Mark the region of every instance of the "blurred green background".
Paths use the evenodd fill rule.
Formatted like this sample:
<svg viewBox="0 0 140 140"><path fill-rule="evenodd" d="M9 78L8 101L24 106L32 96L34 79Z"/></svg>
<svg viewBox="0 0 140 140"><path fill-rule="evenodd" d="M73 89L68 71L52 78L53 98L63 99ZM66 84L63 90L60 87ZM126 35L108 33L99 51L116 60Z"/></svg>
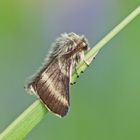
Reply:
<svg viewBox="0 0 140 140"><path fill-rule="evenodd" d="M53 1L49 0L25 0L21 1L17 0L1 0L0 3L0 133L18 116L36 100L36 97L30 95L25 92L23 87L28 81L28 77L35 73L36 71L41 65L52 42L63 32L74 32L78 34L84 34L88 39L92 47L94 45L116 25L138 6L140 2L139 0L71 0L70 1L66 0ZM25 139L28 140L83 140L139 140L140 138L140 15L135 20L128 25L125 29L112 40L106 46L99 54L89 68L78 80L77 84L71 87L71 106L69 114L63 119L58 118L50 113L39 123Z"/></svg>

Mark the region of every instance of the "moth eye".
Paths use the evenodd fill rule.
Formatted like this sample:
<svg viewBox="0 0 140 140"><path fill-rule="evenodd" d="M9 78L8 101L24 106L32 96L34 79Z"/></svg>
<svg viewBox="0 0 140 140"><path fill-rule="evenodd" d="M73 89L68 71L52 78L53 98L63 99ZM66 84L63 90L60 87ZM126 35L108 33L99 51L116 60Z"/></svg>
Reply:
<svg viewBox="0 0 140 140"><path fill-rule="evenodd" d="M83 46L83 50L88 50L88 46L86 44Z"/></svg>

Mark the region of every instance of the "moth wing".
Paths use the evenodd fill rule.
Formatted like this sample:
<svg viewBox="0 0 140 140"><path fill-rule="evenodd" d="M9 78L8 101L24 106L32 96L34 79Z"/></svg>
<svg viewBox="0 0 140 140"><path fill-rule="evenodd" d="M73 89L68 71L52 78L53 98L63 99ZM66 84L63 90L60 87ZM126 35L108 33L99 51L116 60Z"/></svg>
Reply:
<svg viewBox="0 0 140 140"><path fill-rule="evenodd" d="M63 58L58 59L56 58L51 61L50 62L46 67L47 68L43 68L40 72L35 78L28 86L31 91L32 88L35 93L43 102L49 110L58 115L63 117L64 116L67 114L69 107L69 94L70 76L70 61L67 60L62 57Z"/></svg>

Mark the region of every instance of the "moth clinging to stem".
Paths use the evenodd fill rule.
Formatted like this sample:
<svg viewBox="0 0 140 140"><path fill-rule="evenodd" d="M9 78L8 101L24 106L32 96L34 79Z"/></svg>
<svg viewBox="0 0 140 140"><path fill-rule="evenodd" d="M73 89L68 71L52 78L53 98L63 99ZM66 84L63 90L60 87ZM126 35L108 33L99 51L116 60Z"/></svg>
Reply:
<svg viewBox="0 0 140 140"><path fill-rule="evenodd" d="M72 73L75 71L77 73L77 77L79 76L77 72L76 67L80 62L84 61L84 62L88 67L88 61L87 63L84 59L85 53L89 50L88 43L87 39L83 36L80 36L74 33L64 33L60 37L56 39L55 43L53 43L52 48L52 49L46 59L45 63L40 71L34 76L32 80L27 86L27 90L32 93L34 93L37 97L38 96L48 109L50 111L61 117L65 116L67 113L70 105L69 92L70 86L71 80Z"/></svg>

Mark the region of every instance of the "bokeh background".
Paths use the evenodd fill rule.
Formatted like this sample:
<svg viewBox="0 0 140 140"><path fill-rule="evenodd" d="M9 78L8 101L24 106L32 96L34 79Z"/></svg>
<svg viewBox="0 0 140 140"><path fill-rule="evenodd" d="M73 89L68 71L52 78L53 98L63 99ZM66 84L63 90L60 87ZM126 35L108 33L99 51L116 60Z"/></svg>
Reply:
<svg viewBox="0 0 140 140"><path fill-rule="evenodd" d="M28 77L35 73L41 65L52 42L63 32L74 32L78 34L84 34L88 39L92 47L116 25L140 4L139 0L71 0L61 0L57 1L47 0L25 0L21 1L17 0L1 0L0 3L0 133L18 116L36 100L36 97L30 95L25 92L23 87L28 81ZM25 139L26 140L48 140L117 140L140 140L140 15L103 48L89 68L78 80L77 84L71 87L71 106L69 114L63 119L58 118L50 113L37 125Z"/></svg>

